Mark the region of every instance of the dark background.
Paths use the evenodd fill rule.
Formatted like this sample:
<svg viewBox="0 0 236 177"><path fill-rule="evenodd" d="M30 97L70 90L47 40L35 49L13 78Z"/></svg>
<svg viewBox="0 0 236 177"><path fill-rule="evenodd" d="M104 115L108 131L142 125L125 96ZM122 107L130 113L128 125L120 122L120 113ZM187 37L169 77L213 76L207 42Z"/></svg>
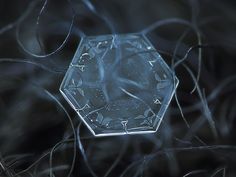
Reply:
<svg viewBox="0 0 236 177"><path fill-rule="evenodd" d="M236 176L236 138L235 134L236 122L236 32L236 1L204 0L110 0L73 1L61 0L35 1L19 0L0 0L0 176L49 176L51 168L55 176L66 176L72 167L72 176L108 176L112 177L121 176L154 177L183 176L223 176L232 177ZM138 32L148 28L152 23L164 23L148 33L148 37L167 63L171 65L171 58L177 61L186 56L186 60L177 67L175 71L180 83L176 94L182 109L186 122L181 115L176 100L172 100L171 104L158 131L154 134L97 138L93 137L64 99L59 92L59 86L83 34L88 35L97 35L111 33L125 33ZM199 90L191 91L195 85L192 73L195 79L198 75L199 57L200 48L202 53L201 71L198 83ZM178 19L175 23L167 23L170 18L189 20L190 26L182 25ZM79 140L74 144L74 132L70 120L72 121ZM63 141L53 152L52 149L57 143ZM52 155L52 164L50 165L50 151ZM185 37L180 41L181 36L186 33Z"/></svg>

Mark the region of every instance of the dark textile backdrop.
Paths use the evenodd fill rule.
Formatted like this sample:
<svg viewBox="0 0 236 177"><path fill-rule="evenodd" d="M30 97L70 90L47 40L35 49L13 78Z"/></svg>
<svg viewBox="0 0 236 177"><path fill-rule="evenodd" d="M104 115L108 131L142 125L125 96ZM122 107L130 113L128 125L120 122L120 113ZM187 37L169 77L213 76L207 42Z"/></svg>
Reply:
<svg viewBox="0 0 236 177"><path fill-rule="evenodd" d="M235 1L207 0L86 0L45 0L31 0L0 0L0 176L47 176L64 177L68 175L78 177L114 177L118 176L131 177L168 177L191 176L198 177L219 176L236 177L236 171L236 130L236 41L236 6ZM110 34L114 30L118 33L125 33L138 32L149 28L153 23L155 27L146 35L170 66L172 59L177 61L185 57L185 61L176 68L175 72L180 81L176 96L172 101L170 106L158 131L153 134L95 138L81 122L78 117L59 92L60 84L83 34L90 35ZM189 26L183 25L180 20L185 20L189 22Z"/></svg>

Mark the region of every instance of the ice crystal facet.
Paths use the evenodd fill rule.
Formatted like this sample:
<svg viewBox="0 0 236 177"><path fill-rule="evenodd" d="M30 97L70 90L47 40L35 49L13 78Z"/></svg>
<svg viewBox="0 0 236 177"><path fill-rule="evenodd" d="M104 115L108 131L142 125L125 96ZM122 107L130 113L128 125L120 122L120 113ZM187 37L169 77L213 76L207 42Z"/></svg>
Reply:
<svg viewBox="0 0 236 177"><path fill-rule="evenodd" d="M125 34L123 35L105 35L84 37L81 41L73 59L61 85L60 90L65 98L79 115L83 121L95 136L101 136L146 133L155 132L158 128L171 99L175 91L178 81L171 70L146 37L140 34Z"/></svg>

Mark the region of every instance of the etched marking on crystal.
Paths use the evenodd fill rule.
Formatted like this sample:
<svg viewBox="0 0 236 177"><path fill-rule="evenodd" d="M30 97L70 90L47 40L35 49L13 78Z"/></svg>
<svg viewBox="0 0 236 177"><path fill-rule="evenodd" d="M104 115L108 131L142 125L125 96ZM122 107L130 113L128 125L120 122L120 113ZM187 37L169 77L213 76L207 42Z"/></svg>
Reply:
<svg viewBox="0 0 236 177"><path fill-rule="evenodd" d="M87 60L91 59L91 57L89 53L83 53L80 57L79 63L80 62L85 62L85 60Z"/></svg>
<svg viewBox="0 0 236 177"><path fill-rule="evenodd" d="M117 43L117 35L113 35L112 38L112 43L110 47L110 49L113 49L118 48Z"/></svg>
<svg viewBox="0 0 236 177"><path fill-rule="evenodd" d="M161 102L158 98L154 100L154 104L161 104Z"/></svg>
<svg viewBox="0 0 236 177"><path fill-rule="evenodd" d="M153 67L153 64L157 61L155 60L150 60L152 61L148 61L151 66Z"/></svg>
<svg viewBox="0 0 236 177"><path fill-rule="evenodd" d="M123 120L125 121L121 121L121 123L125 132L128 133L127 128L127 126L128 120Z"/></svg>
<svg viewBox="0 0 236 177"><path fill-rule="evenodd" d="M77 88L81 86L82 84L82 80L81 79L75 80L73 77L71 80L71 85L67 86L70 88Z"/></svg>
<svg viewBox="0 0 236 177"><path fill-rule="evenodd" d="M89 104L85 104L82 108L78 109L78 111L82 111L87 109L90 108L91 108Z"/></svg>
<svg viewBox="0 0 236 177"><path fill-rule="evenodd" d="M72 67L76 67L79 68L80 71L84 72L85 68L85 65L73 64L71 64Z"/></svg>
<svg viewBox="0 0 236 177"><path fill-rule="evenodd" d="M104 42L99 42L96 47L99 49L100 48L105 48L108 43L108 41L102 41Z"/></svg>
<svg viewBox="0 0 236 177"><path fill-rule="evenodd" d="M104 119L103 115L99 113L97 113L97 117L96 120L99 124L103 124L102 123Z"/></svg>

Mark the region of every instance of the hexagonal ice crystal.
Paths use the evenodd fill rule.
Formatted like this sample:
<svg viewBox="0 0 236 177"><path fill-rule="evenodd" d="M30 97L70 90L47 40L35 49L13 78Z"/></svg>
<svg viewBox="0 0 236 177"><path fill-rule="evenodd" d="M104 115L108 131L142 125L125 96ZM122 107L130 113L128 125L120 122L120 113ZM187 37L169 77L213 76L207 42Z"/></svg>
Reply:
<svg viewBox="0 0 236 177"><path fill-rule="evenodd" d="M60 90L63 95L94 135L99 136L129 134L148 133L157 131L158 128L177 86L178 82L177 78L173 76L173 73L165 62L146 37L140 34L126 34L122 35L106 35L87 37L82 39L68 70L61 85Z"/></svg>

